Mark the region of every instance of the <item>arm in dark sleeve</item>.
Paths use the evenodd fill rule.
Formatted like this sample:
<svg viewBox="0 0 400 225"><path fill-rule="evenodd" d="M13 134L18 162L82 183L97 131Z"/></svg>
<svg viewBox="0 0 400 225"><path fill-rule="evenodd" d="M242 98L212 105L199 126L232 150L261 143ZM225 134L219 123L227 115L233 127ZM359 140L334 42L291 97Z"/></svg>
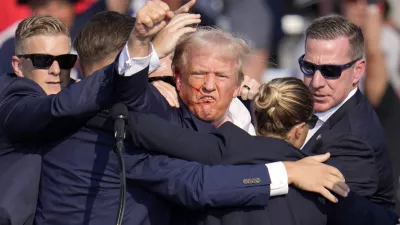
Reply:
<svg viewBox="0 0 400 225"><path fill-rule="evenodd" d="M203 133L176 126L154 115L130 112L130 117L129 126L132 136L133 141L137 147L150 151L155 151L175 157L191 161L196 161L205 164L213 165L218 164L239 164L260 163L275 162L284 160L291 161L298 160L304 157L303 153L292 147L284 141L275 138L259 137L252 136L230 122L225 123L212 133Z"/></svg>
<svg viewBox="0 0 400 225"><path fill-rule="evenodd" d="M124 102L127 106L129 110L145 113L152 113L169 120L169 115L171 108L166 100L156 88L149 82L148 75L148 69L146 73L140 73L132 75L133 80L131 83L129 96L130 96L129 100Z"/></svg>
<svg viewBox="0 0 400 225"><path fill-rule="evenodd" d="M358 138L351 135L343 135L334 139L336 141L328 145L324 146L321 153L331 152L331 156L327 163L341 171L345 178L346 182L349 186L351 190L362 196L369 197L373 196L377 189L379 180L377 176L375 163L374 150L364 142Z"/></svg>
<svg viewBox="0 0 400 225"><path fill-rule="evenodd" d="M117 101L126 101L132 93L130 93L130 85L133 80L131 77L125 77L118 75L115 64L111 64L78 83L68 86L56 95L47 96L40 87L34 82L28 79L20 78L15 79L2 93L0 105L0 127L8 138L12 140L37 140L43 138L48 138L69 128L65 126L71 125L84 118L91 117L101 109L109 107Z"/></svg>
<svg viewBox="0 0 400 225"><path fill-rule="evenodd" d="M134 163L126 163L131 166L126 168L128 179L139 182L138 184L174 202L193 209L206 207L245 206L257 206L266 205L268 201L270 192L270 182L268 170L265 165L224 166L225 165L212 166L208 166L182 160L169 158L168 156L156 155L142 154L137 158L137 154L126 151L125 160L134 160Z"/></svg>
<svg viewBox="0 0 400 225"><path fill-rule="evenodd" d="M339 202L334 204L326 201L327 207L328 225L379 225L383 224L392 225L398 224L398 217L395 213L390 211L383 207L373 203L368 200L364 197L358 195L354 192L352 190L346 198L338 197Z"/></svg>
<svg viewBox="0 0 400 225"><path fill-rule="evenodd" d="M129 125L129 129L132 135L133 141L137 147L150 151L155 151L175 157L191 161L195 161L206 164L217 164L221 161L223 153L227 147L227 141L224 136L214 133L209 134L197 132L187 128L178 127L155 115L132 112L130 112Z"/></svg>

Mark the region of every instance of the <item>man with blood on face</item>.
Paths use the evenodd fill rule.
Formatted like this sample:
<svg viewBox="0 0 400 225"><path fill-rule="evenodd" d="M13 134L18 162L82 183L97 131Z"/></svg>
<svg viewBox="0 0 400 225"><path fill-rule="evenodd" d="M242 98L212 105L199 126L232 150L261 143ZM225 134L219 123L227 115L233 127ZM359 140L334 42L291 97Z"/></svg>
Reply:
<svg viewBox="0 0 400 225"><path fill-rule="evenodd" d="M195 35L190 35L185 38L177 45L173 59L173 71L176 78L176 85L180 97L189 110L199 118L204 121L210 122L217 126L229 120L228 109L233 98L237 97L243 77L242 68L243 57L247 54L249 50L245 42L241 39L232 36L217 29L209 28L203 28L197 31ZM219 43L224 43L224 45L219 45Z"/></svg>

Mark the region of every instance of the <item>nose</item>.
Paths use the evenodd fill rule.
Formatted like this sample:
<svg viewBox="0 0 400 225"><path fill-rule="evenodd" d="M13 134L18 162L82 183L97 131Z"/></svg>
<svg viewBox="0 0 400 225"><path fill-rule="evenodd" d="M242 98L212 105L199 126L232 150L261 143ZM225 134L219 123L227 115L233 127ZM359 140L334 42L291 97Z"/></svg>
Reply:
<svg viewBox="0 0 400 225"><path fill-rule="evenodd" d="M312 85L313 89L318 89L324 87L324 86L326 83L325 79L322 75L318 69L313 76L312 81Z"/></svg>
<svg viewBox="0 0 400 225"><path fill-rule="evenodd" d="M211 92L215 90L215 74L211 73L210 73L206 75L204 79L204 84L202 88L205 93L207 93Z"/></svg>
<svg viewBox="0 0 400 225"><path fill-rule="evenodd" d="M61 71L59 64L55 59L49 69L49 74L55 76L59 76Z"/></svg>

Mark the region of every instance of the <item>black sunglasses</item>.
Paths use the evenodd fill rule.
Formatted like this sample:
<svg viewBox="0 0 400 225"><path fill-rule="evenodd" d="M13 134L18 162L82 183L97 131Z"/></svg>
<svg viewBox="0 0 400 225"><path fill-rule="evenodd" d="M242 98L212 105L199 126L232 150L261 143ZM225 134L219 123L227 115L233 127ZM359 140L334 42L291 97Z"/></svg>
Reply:
<svg viewBox="0 0 400 225"><path fill-rule="evenodd" d="M319 70L323 77L327 79L336 79L340 77L343 71L351 67L353 64L362 59L363 58L359 58L346 64L342 65L317 65L310 62L304 60L304 55L302 55L299 59L298 61L300 68L302 72L305 76L313 76L317 70Z"/></svg>
<svg viewBox="0 0 400 225"><path fill-rule="evenodd" d="M305 122L309 127L309 129L313 129L316 125L317 122L319 118L314 113L311 117L311 118L306 121ZM292 125L291 127L292 127L296 125L304 122L305 121L300 121L302 122L297 122Z"/></svg>
<svg viewBox="0 0 400 225"><path fill-rule="evenodd" d="M24 55L17 55L17 57L29 59L32 61L33 66L37 69L49 69L55 60L56 61L57 61L61 69L63 69L68 70L73 68L77 59L77 55L71 54L65 54L56 56L45 54L26 54Z"/></svg>

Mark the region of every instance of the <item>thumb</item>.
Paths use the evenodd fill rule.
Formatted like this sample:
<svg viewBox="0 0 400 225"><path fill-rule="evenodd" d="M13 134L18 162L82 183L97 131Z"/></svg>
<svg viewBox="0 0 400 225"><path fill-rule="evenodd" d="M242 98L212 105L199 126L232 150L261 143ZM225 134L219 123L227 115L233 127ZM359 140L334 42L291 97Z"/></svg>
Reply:
<svg viewBox="0 0 400 225"><path fill-rule="evenodd" d="M326 161L330 158L330 154L329 152L321 155L319 155L314 156L310 157L317 161L321 163Z"/></svg>

